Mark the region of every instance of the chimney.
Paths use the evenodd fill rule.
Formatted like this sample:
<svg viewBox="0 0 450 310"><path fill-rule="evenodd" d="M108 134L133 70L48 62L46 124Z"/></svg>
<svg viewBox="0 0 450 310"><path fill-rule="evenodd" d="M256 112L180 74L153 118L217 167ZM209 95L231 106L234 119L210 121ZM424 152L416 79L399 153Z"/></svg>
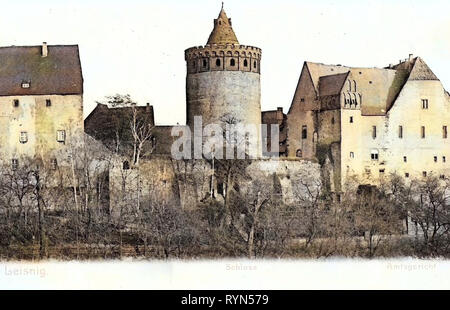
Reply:
<svg viewBox="0 0 450 310"><path fill-rule="evenodd" d="M42 52L41 56L43 57L47 57L48 55L48 51L47 42L43 42L42 47Z"/></svg>
<svg viewBox="0 0 450 310"><path fill-rule="evenodd" d="M413 57L413 54L409 54L409 61L411 61Z"/></svg>

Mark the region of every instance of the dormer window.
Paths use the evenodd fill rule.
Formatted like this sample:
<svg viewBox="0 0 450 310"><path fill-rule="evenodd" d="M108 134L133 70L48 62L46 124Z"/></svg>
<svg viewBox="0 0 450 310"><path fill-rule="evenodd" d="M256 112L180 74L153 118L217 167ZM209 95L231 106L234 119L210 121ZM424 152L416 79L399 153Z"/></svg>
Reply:
<svg viewBox="0 0 450 310"><path fill-rule="evenodd" d="M21 87L25 89L30 88L30 82L22 82Z"/></svg>

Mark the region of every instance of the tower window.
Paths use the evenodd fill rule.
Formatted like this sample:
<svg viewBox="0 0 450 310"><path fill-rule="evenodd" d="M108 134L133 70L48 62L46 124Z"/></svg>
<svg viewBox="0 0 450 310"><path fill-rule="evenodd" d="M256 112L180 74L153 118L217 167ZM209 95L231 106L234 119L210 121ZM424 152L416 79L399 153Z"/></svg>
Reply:
<svg viewBox="0 0 450 310"><path fill-rule="evenodd" d="M297 157L301 158L302 156L302 150L300 149L299 148L296 152L296 157Z"/></svg>
<svg viewBox="0 0 450 310"><path fill-rule="evenodd" d="M258 62L254 61L254 66L255 70L257 67L257 63Z"/></svg>
<svg viewBox="0 0 450 310"><path fill-rule="evenodd" d="M205 59L203 59L203 67L207 67L207 60Z"/></svg>
<svg viewBox="0 0 450 310"><path fill-rule="evenodd" d="M246 58L243 63L244 67L247 67L248 66L248 62Z"/></svg>
<svg viewBox="0 0 450 310"><path fill-rule="evenodd" d="M350 152L350 158L354 158L354 152Z"/></svg>
<svg viewBox="0 0 450 310"><path fill-rule="evenodd" d="M302 127L302 139L307 139L307 127L308 126L304 125Z"/></svg>
<svg viewBox="0 0 450 310"><path fill-rule="evenodd" d="M46 99L46 106L49 107L51 106L51 100L50 99Z"/></svg>
<svg viewBox="0 0 450 310"><path fill-rule="evenodd" d="M375 139L377 135L376 126L372 126L372 138Z"/></svg>
<svg viewBox="0 0 450 310"><path fill-rule="evenodd" d="M440 175L440 179L445 179L445 175L441 174L443 175Z"/></svg>
<svg viewBox="0 0 450 310"><path fill-rule="evenodd" d="M18 99L14 99L13 104L14 107L19 107L19 100Z"/></svg>
<svg viewBox="0 0 450 310"><path fill-rule="evenodd" d="M422 99L422 109L428 109L428 99Z"/></svg>
<svg viewBox="0 0 450 310"><path fill-rule="evenodd" d="M19 165L18 159L12 159L12 170L16 170L18 169L18 165Z"/></svg>
<svg viewBox="0 0 450 310"><path fill-rule="evenodd" d="M353 123L353 116L350 116L349 122L352 123Z"/></svg>
<svg viewBox="0 0 450 310"><path fill-rule="evenodd" d="M58 130L57 133L57 141L61 143L64 143L66 138L66 134L65 130Z"/></svg>
<svg viewBox="0 0 450 310"><path fill-rule="evenodd" d="M409 173L405 173L405 178L409 178Z"/></svg>
<svg viewBox="0 0 450 310"><path fill-rule="evenodd" d="M444 162L446 162L446 157L444 156L442 156L442 162L446 163Z"/></svg>
<svg viewBox="0 0 450 310"><path fill-rule="evenodd" d="M235 66L235 61L236 60L232 59L230 61L230 66Z"/></svg>
<svg viewBox="0 0 450 310"><path fill-rule="evenodd" d="M378 150L371 150L371 159L373 160L377 160L379 159L379 155Z"/></svg>
<svg viewBox="0 0 450 310"><path fill-rule="evenodd" d="M20 138L19 139L20 143L26 143L28 140L28 136L26 131L22 131L20 134Z"/></svg>
<svg viewBox="0 0 450 310"><path fill-rule="evenodd" d="M403 161L406 162L407 162L407 156L403 156Z"/></svg>
<svg viewBox="0 0 450 310"><path fill-rule="evenodd" d="M399 126L398 130L398 134L399 138L403 138L403 127L401 126Z"/></svg>
<svg viewBox="0 0 450 310"><path fill-rule="evenodd" d="M434 162L437 162L438 158L437 156L434 156Z"/></svg>
<svg viewBox="0 0 450 310"><path fill-rule="evenodd" d="M421 138L425 138L425 126L421 126Z"/></svg>
<svg viewBox="0 0 450 310"><path fill-rule="evenodd" d="M221 66L221 62L220 59L216 59L216 66L219 67Z"/></svg>
<svg viewBox="0 0 450 310"><path fill-rule="evenodd" d="M427 172L425 171L422 172L423 177L426 177L427 176Z"/></svg>
<svg viewBox="0 0 450 310"><path fill-rule="evenodd" d="M446 139L447 139L447 134L448 136L447 130L447 126L443 126L443 138Z"/></svg>

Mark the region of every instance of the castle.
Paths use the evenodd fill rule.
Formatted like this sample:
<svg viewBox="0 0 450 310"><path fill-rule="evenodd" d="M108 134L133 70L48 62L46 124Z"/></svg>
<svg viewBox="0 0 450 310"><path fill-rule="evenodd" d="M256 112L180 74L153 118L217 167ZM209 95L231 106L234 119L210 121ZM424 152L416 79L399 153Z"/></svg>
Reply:
<svg viewBox="0 0 450 310"><path fill-rule="evenodd" d="M410 57L396 65L390 65L385 68L357 68L308 62L304 63L291 106L286 116L280 108L273 111L261 111L261 88L260 83L261 49L240 44L233 30L231 20L222 8L205 46L188 48L184 53L187 67L186 86L186 104L187 126L193 131L195 116L202 116L203 124L219 123L230 117L246 124L277 124L280 128L279 141L274 141L258 132L256 146L259 159L254 162L254 169L263 169L266 176L276 174L283 187L283 193L289 196L289 175L296 174L322 178L332 192L339 193L345 190L345 183L354 177L361 184L376 184L391 172L407 178L435 175L445 178L450 175L448 127L450 123L450 96L436 76L420 57ZM77 46L48 46L44 44L39 47L12 47L0 48L0 129L0 149L3 158L11 159L11 165L17 166L19 155L38 156L53 166L65 160L64 150L68 139L83 131L106 144L111 142L102 133L119 109L100 105L83 121L83 81ZM149 115L149 123L153 128L153 152L142 164L149 187L162 186L170 197L177 182L170 154L170 147L174 139L170 134L174 126L154 126L153 106L142 107L142 113ZM185 189L186 195L204 196L213 186L216 192L223 192L223 184L216 180L211 185L209 164L190 162L192 172L194 165L200 165L205 173L191 192ZM265 158L264 145L270 150L273 144L278 144L279 166L270 168ZM110 171L110 182L114 184L114 177L126 170L131 172L128 161Z"/></svg>

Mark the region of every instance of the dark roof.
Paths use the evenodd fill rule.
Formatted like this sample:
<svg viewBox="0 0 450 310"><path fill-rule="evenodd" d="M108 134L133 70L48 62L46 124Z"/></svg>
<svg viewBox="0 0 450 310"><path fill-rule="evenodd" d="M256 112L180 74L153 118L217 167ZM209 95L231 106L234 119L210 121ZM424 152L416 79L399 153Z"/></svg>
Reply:
<svg viewBox="0 0 450 310"><path fill-rule="evenodd" d="M63 46L48 46L48 54L45 58L41 56L42 46L22 46L0 47L0 96L29 95L48 95L55 94L60 95L79 94L83 94L83 81L78 45L65 45ZM22 82L30 82L30 88L22 88Z"/></svg>
<svg viewBox="0 0 450 310"><path fill-rule="evenodd" d="M349 73L347 73L349 72L332 75L321 76L319 79L319 96L324 96L335 95L340 94L341 91Z"/></svg>

